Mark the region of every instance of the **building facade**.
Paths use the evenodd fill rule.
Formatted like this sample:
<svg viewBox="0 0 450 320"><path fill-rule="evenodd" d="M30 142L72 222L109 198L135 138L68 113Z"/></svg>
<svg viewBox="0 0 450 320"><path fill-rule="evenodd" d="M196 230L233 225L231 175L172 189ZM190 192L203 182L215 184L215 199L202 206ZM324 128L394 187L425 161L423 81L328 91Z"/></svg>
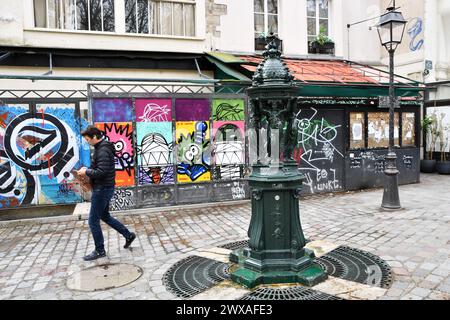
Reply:
<svg viewBox="0 0 450 320"><path fill-rule="evenodd" d="M245 199L250 195L245 179L249 169L245 119L248 103L245 93L265 43L263 38L272 33L281 39L280 47L302 89L299 93L298 121L306 125L299 141L297 160L306 177L305 193L332 192L382 186L387 145L386 130L386 111L379 97L387 95L387 74L366 65L383 66L382 53L373 20L381 11L381 1L316 0L26 0L11 2L0 0L0 121L1 143L0 208L71 204L88 200L70 171L89 164L89 148L80 136L81 129L90 123L100 127L116 146L117 189L110 209L116 210L197 202ZM402 183L418 182L418 101L402 101L403 109L397 113L396 136L401 155ZM418 97L417 83L398 78L399 95L409 99ZM232 130L231 138L224 133ZM360 63L349 63L347 58ZM356 176L365 178L358 182Z"/></svg>

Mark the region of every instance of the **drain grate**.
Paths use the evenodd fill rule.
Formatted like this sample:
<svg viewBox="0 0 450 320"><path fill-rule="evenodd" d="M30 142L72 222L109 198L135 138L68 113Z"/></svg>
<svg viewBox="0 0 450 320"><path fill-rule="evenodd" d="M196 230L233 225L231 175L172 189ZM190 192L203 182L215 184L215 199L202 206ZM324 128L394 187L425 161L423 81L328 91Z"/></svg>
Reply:
<svg viewBox="0 0 450 320"><path fill-rule="evenodd" d="M221 246L218 247L231 250L234 250L247 247L249 246L249 240L241 240L243 241L238 241L229 243ZM307 243L311 241L312 240L306 239L305 242Z"/></svg>
<svg viewBox="0 0 450 320"><path fill-rule="evenodd" d="M248 247L249 243L249 240L244 240L242 241L238 241L230 243L220 246L218 247L221 248L222 248L230 250L234 250L246 247Z"/></svg>
<svg viewBox="0 0 450 320"><path fill-rule="evenodd" d="M392 282L392 274L390 266L383 260L377 256L365 251L345 246L341 246L319 258L314 260L326 271L328 275L360 283L383 288L389 288Z"/></svg>
<svg viewBox="0 0 450 320"><path fill-rule="evenodd" d="M294 287L282 288L274 288L260 287L248 294L242 297L241 300L344 300L338 297L304 287L300 286L292 286Z"/></svg>
<svg viewBox="0 0 450 320"><path fill-rule="evenodd" d="M163 281L168 291L180 298L189 298L203 291L212 287L222 281L229 278L228 269L230 265L206 258L197 256L190 256L177 262L164 274Z"/></svg>

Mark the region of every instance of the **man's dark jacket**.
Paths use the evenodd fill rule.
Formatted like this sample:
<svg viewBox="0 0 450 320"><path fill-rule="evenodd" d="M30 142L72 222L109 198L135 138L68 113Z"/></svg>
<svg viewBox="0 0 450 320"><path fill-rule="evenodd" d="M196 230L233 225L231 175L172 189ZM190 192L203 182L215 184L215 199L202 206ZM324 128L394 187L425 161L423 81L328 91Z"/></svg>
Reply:
<svg viewBox="0 0 450 320"><path fill-rule="evenodd" d="M86 171L86 175L91 178L91 183L93 187L98 186L115 186L115 159L114 161L115 148L113 144L105 139L103 139L94 146L94 154L93 159L91 163L91 167Z"/></svg>

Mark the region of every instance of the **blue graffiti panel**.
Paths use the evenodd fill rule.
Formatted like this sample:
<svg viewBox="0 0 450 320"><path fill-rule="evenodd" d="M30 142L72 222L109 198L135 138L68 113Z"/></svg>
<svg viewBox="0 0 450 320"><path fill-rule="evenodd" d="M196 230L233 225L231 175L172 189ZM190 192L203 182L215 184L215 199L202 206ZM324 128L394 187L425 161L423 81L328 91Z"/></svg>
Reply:
<svg viewBox="0 0 450 320"><path fill-rule="evenodd" d="M29 113L29 105L6 105L2 104L0 107L0 208L12 208L24 205L36 204L36 183L32 174L26 167L22 165L18 158L10 158L14 153L13 149L17 151L17 156L24 158L25 154L20 152L18 148L12 148L12 146L19 145L23 145L27 144L26 137L15 137L8 134L15 123L20 122L22 116Z"/></svg>

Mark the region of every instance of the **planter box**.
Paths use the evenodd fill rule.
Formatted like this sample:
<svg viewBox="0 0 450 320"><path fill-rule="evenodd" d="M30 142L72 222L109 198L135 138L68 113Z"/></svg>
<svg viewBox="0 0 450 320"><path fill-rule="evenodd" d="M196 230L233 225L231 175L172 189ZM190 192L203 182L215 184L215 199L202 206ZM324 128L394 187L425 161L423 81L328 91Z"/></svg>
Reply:
<svg viewBox="0 0 450 320"><path fill-rule="evenodd" d="M333 43L325 43L322 45L316 42L311 42L309 48L309 53L316 54L323 54L334 55L335 48L335 44Z"/></svg>

